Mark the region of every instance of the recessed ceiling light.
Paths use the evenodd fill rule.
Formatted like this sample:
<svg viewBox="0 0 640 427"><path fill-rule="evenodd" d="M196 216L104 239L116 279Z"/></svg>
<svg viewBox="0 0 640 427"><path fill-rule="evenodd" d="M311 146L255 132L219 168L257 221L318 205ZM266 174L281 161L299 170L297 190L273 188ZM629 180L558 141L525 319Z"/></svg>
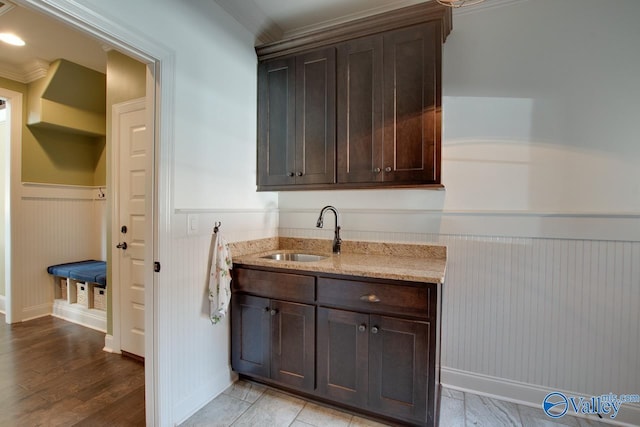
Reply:
<svg viewBox="0 0 640 427"><path fill-rule="evenodd" d="M25 42L19 37L13 34L7 33L0 33L0 41L5 42L5 43L17 46L24 46Z"/></svg>

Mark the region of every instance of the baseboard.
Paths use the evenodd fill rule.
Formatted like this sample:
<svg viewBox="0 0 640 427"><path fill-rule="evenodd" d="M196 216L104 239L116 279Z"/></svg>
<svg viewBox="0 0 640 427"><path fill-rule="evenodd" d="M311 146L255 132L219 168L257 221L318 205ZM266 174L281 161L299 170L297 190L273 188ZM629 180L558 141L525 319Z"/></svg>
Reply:
<svg viewBox="0 0 640 427"><path fill-rule="evenodd" d="M222 372L214 377L205 385L184 398L181 402L175 405L173 412L178 422L174 425L180 425L198 411L223 392L232 384L233 384L238 378L229 365L228 370Z"/></svg>
<svg viewBox="0 0 640 427"><path fill-rule="evenodd" d="M2 295L0 295L0 313L2 314L6 314L6 297Z"/></svg>
<svg viewBox="0 0 640 427"><path fill-rule="evenodd" d="M21 319L23 322L39 318L51 315L52 313L52 303L46 303L41 305L24 308L23 307Z"/></svg>
<svg viewBox="0 0 640 427"><path fill-rule="evenodd" d="M568 396L583 397L588 400L591 396L564 390L552 389L535 385L459 370L451 368L441 367L441 381L443 385L452 389L490 397L505 401L541 409L543 401L546 395L552 392L561 392ZM623 404L616 418L612 419L606 416L598 421L614 425L634 427L640 425L640 406L636 404ZM566 414L583 418L594 419L574 412L571 408ZM602 393L616 392L607 390Z"/></svg>
<svg viewBox="0 0 640 427"><path fill-rule="evenodd" d="M121 354L120 350L116 348L114 339L113 335L107 334L105 336L105 345L103 349L103 351L110 353Z"/></svg>
<svg viewBox="0 0 640 427"><path fill-rule="evenodd" d="M78 304L70 304L62 300L55 300L53 306L53 311L52 316L93 329L106 333L107 329L107 325L106 312L100 310L84 308Z"/></svg>

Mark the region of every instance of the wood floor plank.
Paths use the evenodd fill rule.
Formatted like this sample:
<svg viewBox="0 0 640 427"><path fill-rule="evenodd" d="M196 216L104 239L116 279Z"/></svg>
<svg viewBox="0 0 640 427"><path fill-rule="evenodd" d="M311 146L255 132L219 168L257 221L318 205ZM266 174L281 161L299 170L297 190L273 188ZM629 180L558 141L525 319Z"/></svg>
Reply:
<svg viewBox="0 0 640 427"><path fill-rule="evenodd" d="M12 325L6 325L4 315L0 315L0 425L6 427L32 425L63 426L77 425L98 426L136 426L145 424L144 387L144 367L142 363L128 358L102 351L105 334L50 316Z"/></svg>

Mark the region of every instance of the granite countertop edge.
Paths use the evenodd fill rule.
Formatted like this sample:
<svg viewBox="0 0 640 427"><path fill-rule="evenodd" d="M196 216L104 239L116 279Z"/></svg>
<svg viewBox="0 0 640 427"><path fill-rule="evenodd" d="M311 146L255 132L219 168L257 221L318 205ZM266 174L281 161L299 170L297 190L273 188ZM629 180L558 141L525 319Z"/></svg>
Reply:
<svg viewBox="0 0 640 427"><path fill-rule="evenodd" d="M342 254L331 254L331 240L315 239L300 239L277 237L253 241L232 243L232 256L234 264L240 265L333 274L416 282L443 284L445 278L447 255L445 246L429 244L407 244L399 243L344 241ZM262 258L275 253L294 253L296 252L327 256L323 260L310 262L284 261ZM234 256L234 246L238 254Z"/></svg>

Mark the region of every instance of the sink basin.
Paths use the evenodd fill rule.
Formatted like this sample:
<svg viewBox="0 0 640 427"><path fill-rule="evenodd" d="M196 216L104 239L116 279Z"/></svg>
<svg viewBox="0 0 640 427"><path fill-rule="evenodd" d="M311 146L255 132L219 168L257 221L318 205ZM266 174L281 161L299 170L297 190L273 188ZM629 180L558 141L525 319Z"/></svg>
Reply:
<svg viewBox="0 0 640 427"><path fill-rule="evenodd" d="M280 261L289 261L310 262L319 261L328 258L325 256L312 254L300 253L275 253L270 255L264 256L262 258L275 260Z"/></svg>

